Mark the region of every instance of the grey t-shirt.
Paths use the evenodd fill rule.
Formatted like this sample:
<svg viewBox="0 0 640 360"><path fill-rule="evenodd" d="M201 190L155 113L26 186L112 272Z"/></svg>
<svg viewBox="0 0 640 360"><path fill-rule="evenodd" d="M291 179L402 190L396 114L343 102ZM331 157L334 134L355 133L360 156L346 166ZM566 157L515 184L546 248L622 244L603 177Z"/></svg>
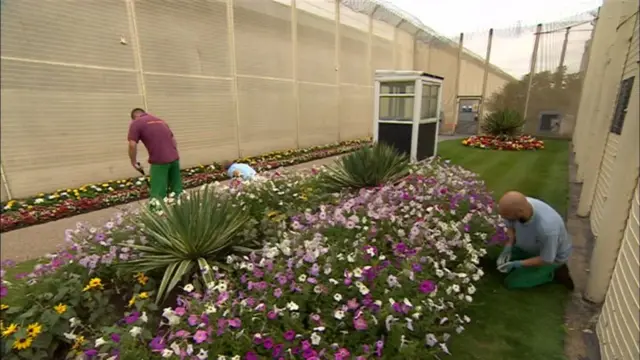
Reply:
<svg viewBox="0 0 640 360"><path fill-rule="evenodd" d="M515 246L532 254L538 254L547 263L566 263L572 251L572 244L563 219L552 207L538 199L527 197L527 199L533 208L533 216L528 222L524 223L517 221L508 221L508 226L514 229L516 237Z"/></svg>

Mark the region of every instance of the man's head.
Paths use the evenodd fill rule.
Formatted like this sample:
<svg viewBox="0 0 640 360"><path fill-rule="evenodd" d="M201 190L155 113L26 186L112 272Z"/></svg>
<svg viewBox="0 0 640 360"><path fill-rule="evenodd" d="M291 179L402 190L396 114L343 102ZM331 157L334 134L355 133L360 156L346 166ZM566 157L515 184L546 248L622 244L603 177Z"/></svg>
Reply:
<svg viewBox="0 0 640 360"><path fill-rule="evenodd" d="M503 195L498 204L499 213L505 220L525 222L529 220L533 214L533 208L526 198L526 196L519 192L515 191L509 191Z"/></svg>
<svg viewBox="0 0 640 360"><path fill-rule="evenodd" d="M143 115L147 113L146 112L144 109L140 108L134 108L131 112L131 119L134 120Z"/></svg>

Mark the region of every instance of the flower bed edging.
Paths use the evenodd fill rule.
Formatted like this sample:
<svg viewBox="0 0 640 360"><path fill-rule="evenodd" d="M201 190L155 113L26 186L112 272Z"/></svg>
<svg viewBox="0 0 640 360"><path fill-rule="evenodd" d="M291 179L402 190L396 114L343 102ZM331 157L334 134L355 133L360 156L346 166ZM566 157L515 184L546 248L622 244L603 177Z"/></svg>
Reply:
<svg viewBox="0 0 640 360"><path fill-rule="evenodd" d="M493 136L472 136L463 140L462 143L464 146L483 149L496 150L516 151L539 150L544 149L544 142L534 137L527 135L523 135L516 138L510 139L504 139Z"/></svg>
<svg viewBox="0 0 640 360"><path fill-rule="evenodd" d="M78 188L52 194L40 194L36 197L22 200L14 200L4 203L0 217L0 233L34 225L40 224L148 198L148 188L143 177L138 177L104 183L99 186L91 184ZM238 160L251 164L259 173L280 167L290 166L351 152L369 144L371 139L361 139L303 149L278 152ZM227 175L222 169L221 165L215 163L208 166L200 166L182 170L183 184L185 189L196 187L204 184L227 179ZM80 194L82 189L90 188L94 191L87 196L72 198L70 194ZM106 194L102 189L108 190Z"/></svg>

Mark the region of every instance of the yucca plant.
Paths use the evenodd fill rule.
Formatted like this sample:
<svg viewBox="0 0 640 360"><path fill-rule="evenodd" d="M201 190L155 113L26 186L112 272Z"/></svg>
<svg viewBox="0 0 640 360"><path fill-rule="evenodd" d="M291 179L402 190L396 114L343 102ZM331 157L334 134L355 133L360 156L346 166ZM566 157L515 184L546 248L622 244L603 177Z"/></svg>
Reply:
<svg viewBox="0 0 640 360"><path fill-rule="evenodd" d="M199 268L203 286L214 282L211 268L213 264L221 265L230 253L249 252L259 245L241 236L244 230L249 226L251 219L246 210L228 197L224 197L206 187L204 189L178 199L174 204L170 205L160 202L161 212L144 209L140 219L140 226L148 241L145 245L138 244L133 246L141 255L134 260L122 264L125 269L136 272L164 271L164 275L158 289L156 303L164 300L177 284L195 274Z"/></svg>
<svg viewBox="0 0 640 360"><path fill-rule="evenodd" d="M491 113L486 116L481 126L482 131L487 134L492 136L505 138L514 137L520 134L525 123L525 121L521 115L516 111L509 109L502 110L499 110Z"/></svg>
<svg viewBox="0 0 640 360"><path fill-rule="evenodd" d="M332 165L328 166L326 171L322 176L322 187L327 190L336 192L346 188L350 188L354 189L378 186L387 183L392 183L408 175L409 171L409 158L405 155L400 153L394 148L385 144L378 143L372 146L360 149L350 154L343 156Z"/></svg>

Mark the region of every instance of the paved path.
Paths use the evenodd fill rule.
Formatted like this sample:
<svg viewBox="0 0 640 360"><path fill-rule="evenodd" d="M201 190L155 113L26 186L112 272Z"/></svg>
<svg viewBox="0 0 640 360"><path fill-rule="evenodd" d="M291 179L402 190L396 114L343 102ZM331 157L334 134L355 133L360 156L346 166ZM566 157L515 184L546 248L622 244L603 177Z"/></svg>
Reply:
<svg viewBox="0 0 640 360"><path fill-rule="evenodd" d="M60 246L64 246L64 230L71 228L75 228L77 222L86 222L98 225L105 223L124 207L137 204L145 204L146 200L141 201L96 211L66 218L59 220L12 231L0 234L1 239L0 244L0 257L2 260L9 259L16 261L21 261L38 258L50 253L55 252ZM308 168L328 164L334 161L338 157L331 157L292 166L287 168L292 170ZM443 141L460 138L460 136L440 135L438 141Z"/></svg>

